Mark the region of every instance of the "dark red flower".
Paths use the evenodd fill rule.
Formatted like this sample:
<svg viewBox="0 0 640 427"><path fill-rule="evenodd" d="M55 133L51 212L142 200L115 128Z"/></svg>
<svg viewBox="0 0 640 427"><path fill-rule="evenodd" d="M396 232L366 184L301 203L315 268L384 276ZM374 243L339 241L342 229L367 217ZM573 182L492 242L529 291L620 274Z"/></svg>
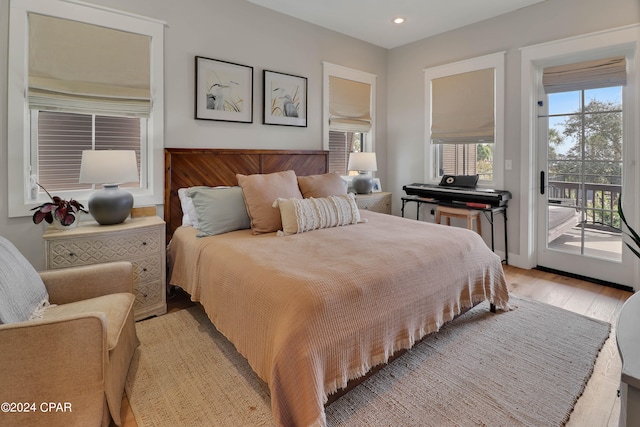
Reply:
<svg viewBox="0 0 640 427"><path fill-rule="evenodd" d="M61 224L67 226L72 224L76 219L75 214L80 211L87 213L83 205L73 199L67 201L57 196L51 196L48 191L38 184L49 196L52 202L47 202L30 210L35 210L33 217L33 222L37 224L41 223L43 220L50 224L53 222L54 214Z"/></svg>

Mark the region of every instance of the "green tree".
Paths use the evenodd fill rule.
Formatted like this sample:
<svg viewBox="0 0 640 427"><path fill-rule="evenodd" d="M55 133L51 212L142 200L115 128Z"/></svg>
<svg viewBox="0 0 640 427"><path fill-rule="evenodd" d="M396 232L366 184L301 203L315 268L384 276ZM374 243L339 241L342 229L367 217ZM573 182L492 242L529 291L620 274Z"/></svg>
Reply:
<svg viewBox="0 0 640 427"><path fill-rule="evenodd" d="M554 160L558 158L557 147L561 145L564 141L564 139L561 135L556 128L550 128L548 135L548 156L549 160Z"/></svg>
<svg viewBox="0 0 640 427"><path fill-rule="evenodd" d="M620 105L609 101L591 100L585 107L584 115L578 111L574 114L568 115L561 125L562 133L552 128L549 132L549 167L550 177L557 181L574 182L581 182L583 171L586 184L621 185L622 161L622 114ZM616 204L617 191L612 187L601 191L594 191L585 195L586 213L589 220L595 223L603 223L618 227L620 223L619 216L611 207ZM559 153L556 149L568 139L575 142L566 153Z"/></svg>
<svg viewBox="0 0 640 427"><path fill-rule="evenodd" d="M561 137L556 129L550 129L549 136L549 158L555 160L564 160L556 164L553 172L558 175L570 176L580 170L579 163L583 158L583 147L584 149L584 159L591 161L585 165L585 172L588 182L606 184L620 184L622 152L622 114L620 105L609 101L591 100L585 107L584 114L569 115L562 125L563 131ZM563 142L567 137L577 142L563 155L558 154L555 149Z"/></svg>
<svg viewBox="0 0 640 427"><path fill-rule="evenodd" d="M492 159L493 155L493 151L491 147L487 144L477 144L477 160L480 161L489 161Z"/></svg>

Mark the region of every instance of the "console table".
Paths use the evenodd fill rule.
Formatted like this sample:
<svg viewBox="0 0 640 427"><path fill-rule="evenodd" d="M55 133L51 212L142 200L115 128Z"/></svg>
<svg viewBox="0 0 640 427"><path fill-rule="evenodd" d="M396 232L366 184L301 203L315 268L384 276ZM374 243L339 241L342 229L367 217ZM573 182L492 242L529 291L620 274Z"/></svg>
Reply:
<svg viewBox="0 0 640 427"><path fill-rule="evenodd" d="M504 230L505 258L504 262L508 265L508 244L507 221L507 205L492 207L469 206L463 203L447 203L441 202L435 199L416 196L405 196L401 198L402 203L401 212L402 217L404 217L406 203L417 203L416 220L419 220L420 208L422 204L430 204L438 206L444 206L469 209L482 212L489 223L491 227L491 248L493 252L495 249L494 221L496 213L503 216L504 224Z"/></svg>

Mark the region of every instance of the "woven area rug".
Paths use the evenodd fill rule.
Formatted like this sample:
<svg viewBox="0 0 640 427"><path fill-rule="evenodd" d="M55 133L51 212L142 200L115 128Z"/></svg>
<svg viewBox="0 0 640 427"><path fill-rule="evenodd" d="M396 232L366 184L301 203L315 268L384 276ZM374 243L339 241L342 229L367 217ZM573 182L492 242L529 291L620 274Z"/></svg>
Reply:
<svg viewBox="0 0 640 427"><path fill-rule="evenodd" d="M484 302L427 338L326 408L328 426L560 426L566 423L593 370L595 359L610 331L610 324L541 303L512 297L513 311L491 314ZM199 305L188 309L140 322L136 324L141 344L134 357L126 383L126 390L138 426L273 426L268 389L229 342L213 327Z"/></svg>

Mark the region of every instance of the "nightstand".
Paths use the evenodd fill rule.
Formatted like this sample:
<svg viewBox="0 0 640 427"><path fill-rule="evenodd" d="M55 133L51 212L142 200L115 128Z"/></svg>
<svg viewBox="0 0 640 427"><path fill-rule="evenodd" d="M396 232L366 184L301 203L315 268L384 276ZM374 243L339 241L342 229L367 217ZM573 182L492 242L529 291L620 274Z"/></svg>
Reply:
<svg viewBox="0 0 640 427"><path fill-rule="evenodd" d="M392 193L388 192L376 192L368 194L355 194L356 203L359 209L367 210L387 214L391 214L392 208Z"/></svg>
<svg viewBox="0 0 640 427"><path fill-rule="evenodd" d="M134 268L134 292L135 296L134 313L136 320L166 313L166 287L165 222L156 216L129 219L121 224L104 226L93 222L81 222L76 228L68 230L58 230L50 226L43 235L44 247L45 269L53 269L96 264L114 261L130 261Z"/></svg>

